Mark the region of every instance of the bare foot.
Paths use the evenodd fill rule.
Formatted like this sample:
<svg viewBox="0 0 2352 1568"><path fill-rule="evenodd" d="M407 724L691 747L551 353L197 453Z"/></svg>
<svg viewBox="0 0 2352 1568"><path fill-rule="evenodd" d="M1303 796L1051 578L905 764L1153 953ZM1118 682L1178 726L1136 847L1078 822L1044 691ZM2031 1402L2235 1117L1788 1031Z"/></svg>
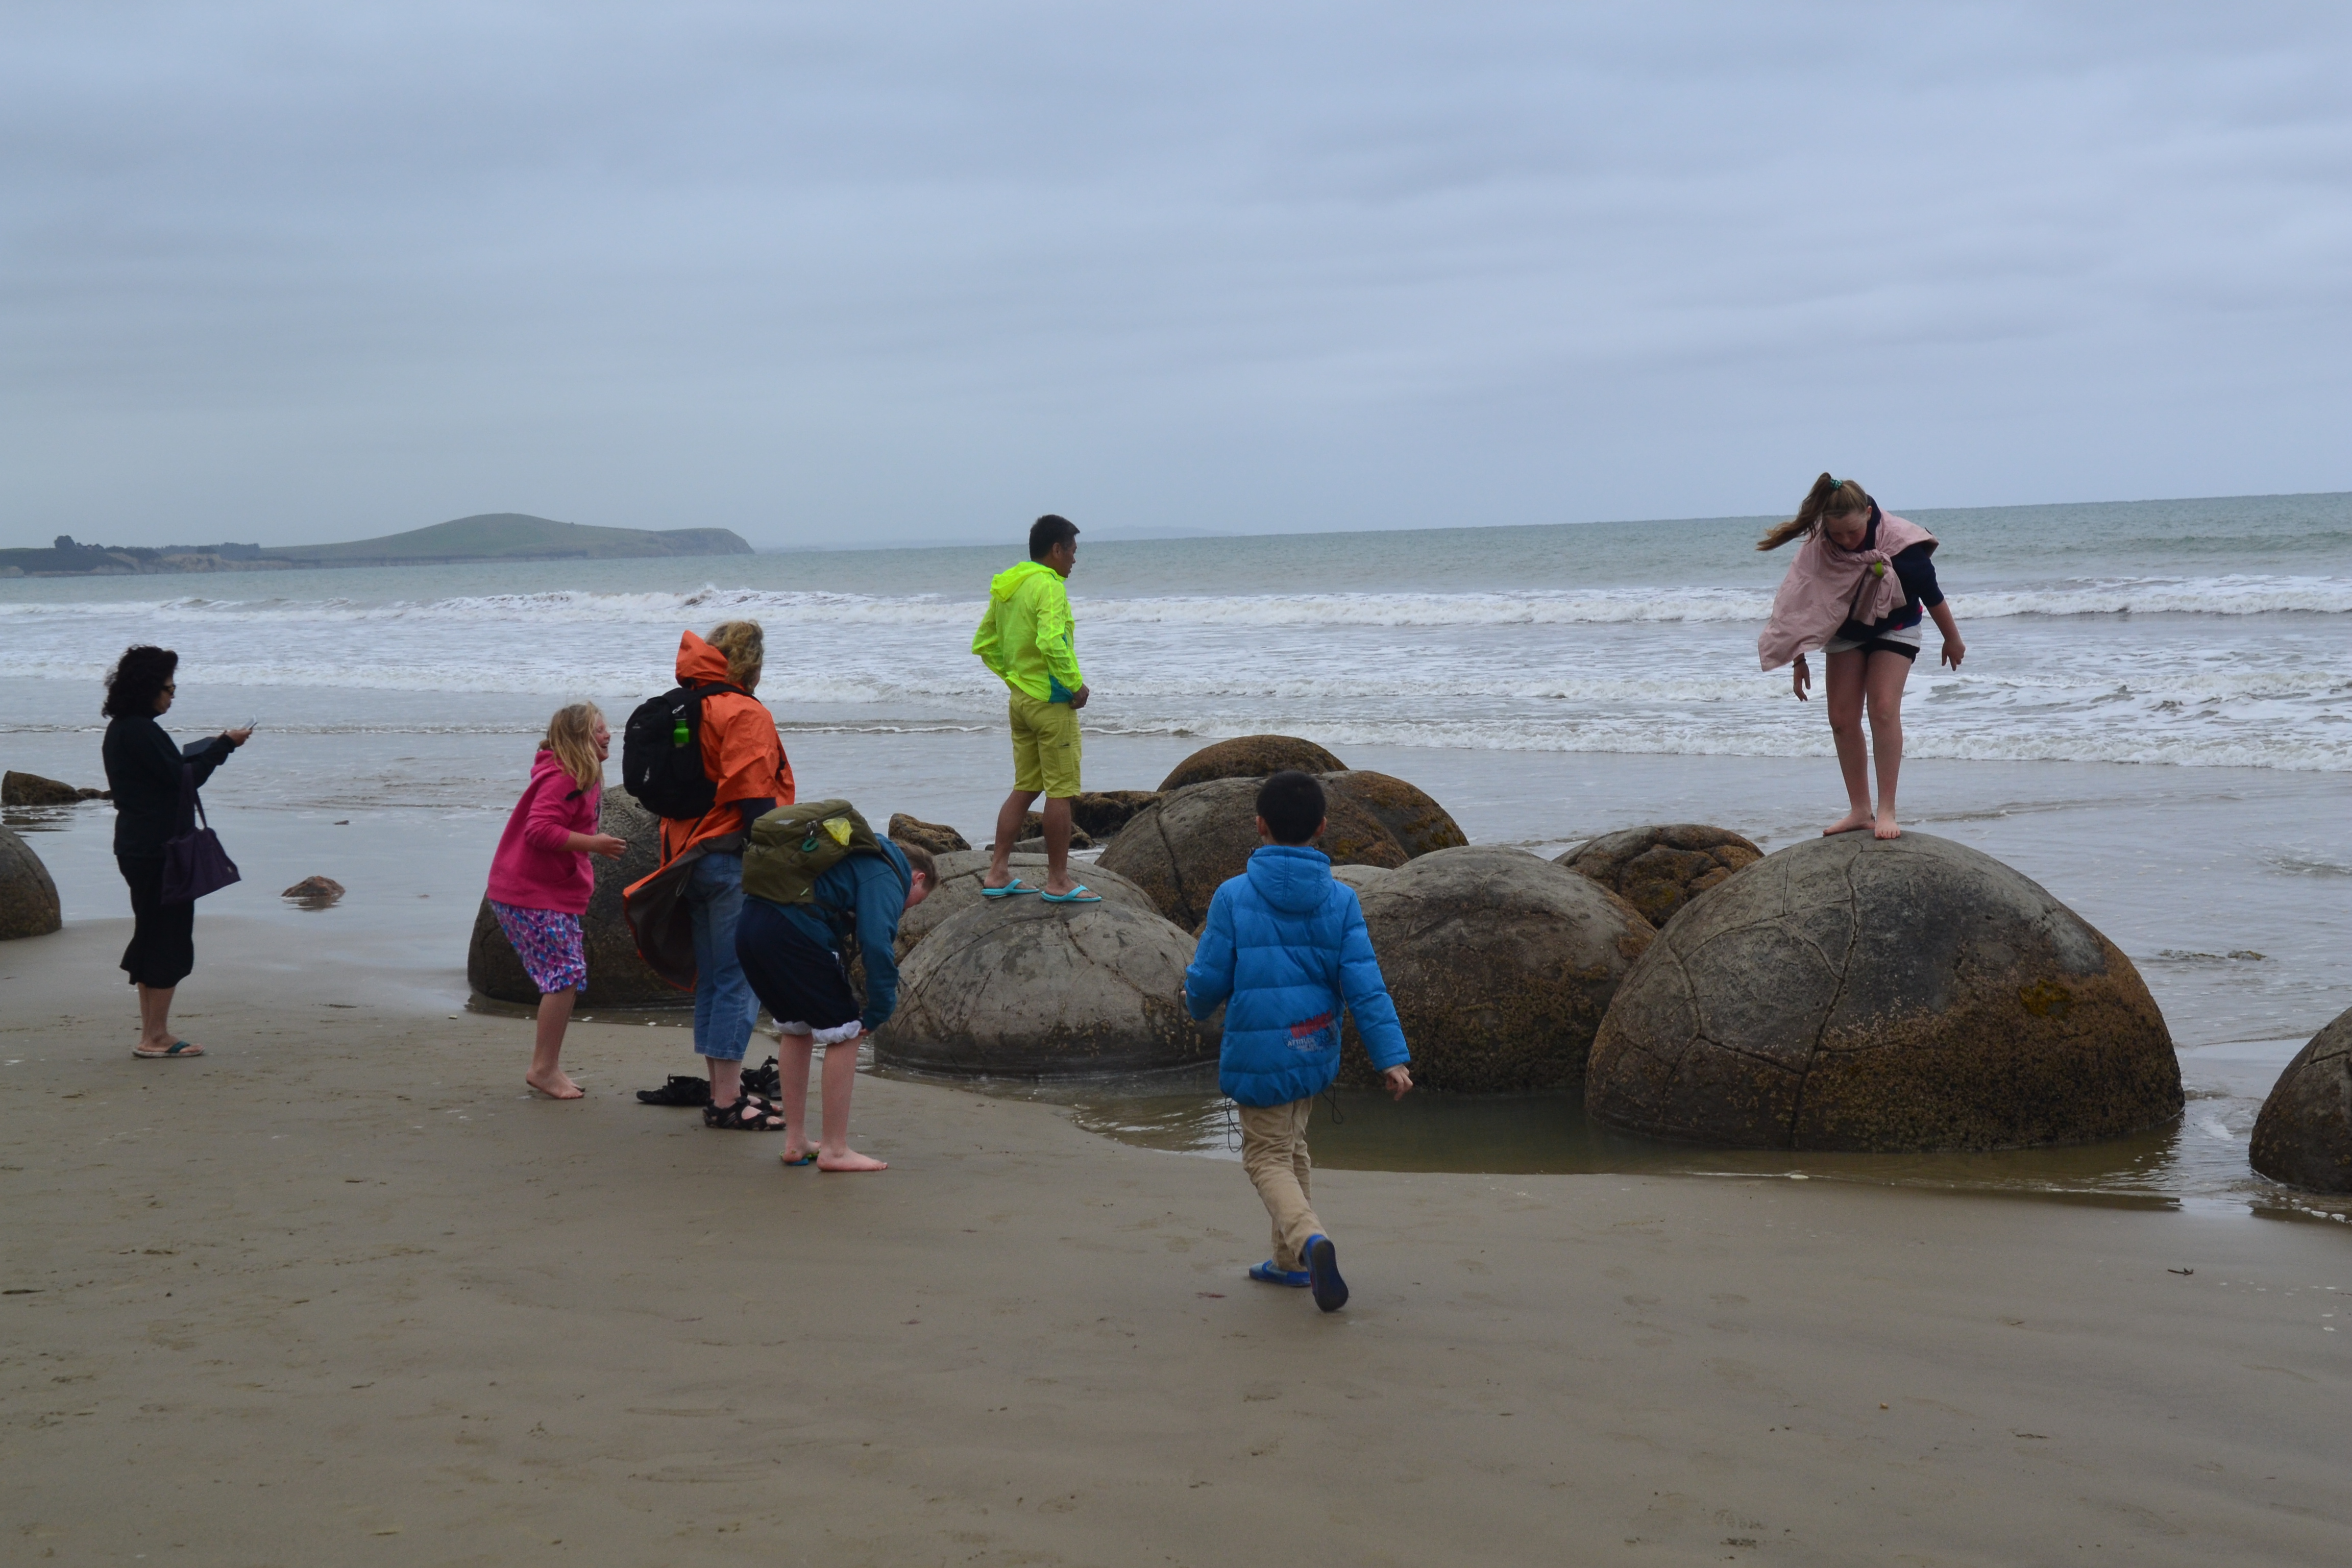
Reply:
<svg viewBox="0 0 2352 1568"><path fill-rule="evenodd" d="M1824 837L1853 831L1872 825L1873 816L1868 807L1857 807L1823 830Z"/></svg>
<svg viewBox="0 0 2352 1568"><path fill-rule="evenodd" d="M545 1073L527 1072L525 1081L529 1087L552 1099L562 1100L583 1098L583 1091L560 1069L551 1069Z"/></svg>
<svg viewBox="0 0 2352 1568"><path fill-rule="evenodd" d="M1900 837L1900 830L1890 809L1877 814L1873 826L1874 838L1882 840L1891 840Z"/></svg>
<svg viewBox="0 0 2352 1568"><path fill-rule="evenodd" d="M887 1163L845 1149L837 1155L830 1155L820 1151L816 1163L819 1171L854 1173L877 1172L887 1169Z"/></svg>
<svg viewBox="0 0 2352 1568"><path fill-rule="evenodd" d="M784 1147L780 1155L780 1162L786 1166L797 1166L813 1156L814 1152L805 1142L797 1131L788 1129Z"/></svg>

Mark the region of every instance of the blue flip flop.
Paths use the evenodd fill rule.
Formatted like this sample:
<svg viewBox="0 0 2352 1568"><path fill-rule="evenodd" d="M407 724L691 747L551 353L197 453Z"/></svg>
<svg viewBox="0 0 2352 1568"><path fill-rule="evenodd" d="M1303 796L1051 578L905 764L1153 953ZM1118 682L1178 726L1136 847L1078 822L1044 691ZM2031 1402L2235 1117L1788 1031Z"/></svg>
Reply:
<svg viewBox="0 0 2352 1568"><path fill-rule="evenodd" d="M1036 893L1039 889L1027 887L1017 875L1003 888L992 888L982 885L981 889L982 896L986 899L995 900L1015 895Z"/></svg>
<svg viewBox="0 0 2352 1568"><path fill-rule="evenodd" d="M1259 1282L1300 1289L1309 1288L1311 1282L1310 1273L1306 1270L1286 1271L1279 1269L1271 1258L1248 1268L1247 1273L1249 1278Z"/></svg>
<svg viewBox="0 0 2352 1568"><path fill-rule="evenodd" d="M193 1058L202 1057L205 1053L203 1047L181 1039L163 1051L149 1052L134 1048L133 1056L143 1059Z"/></svg>
<svg viewBox="0 0 2352 1568"><path fill-rule="evenodd" d="M1309 1282L1317 1306L1326 1313L1339 1310L1348 1302L1349 1292L1337 1268L1335 1247L1327 1237L1318 1234L1309 1238L1304 1249L1308 1266Z"/></svg>
<svg viewBox="0 0 2352 1568"><path fill-rule="evenodd" d="M814 1163L816 1157L814 1152L805 1152L797 1160L783 1160L780 1154L780 1163L786 1168L795 1168L808 1165Z"/></svg>
<svg viewBox="0 0 2352 1568"><path fill-rule="evenodd" d="M1074 887L1070 893L1061 894L1044 892L1040 895L1044 901L1060 904L1079 904L1103 902L1102 897L1082 884Z"/></svg>

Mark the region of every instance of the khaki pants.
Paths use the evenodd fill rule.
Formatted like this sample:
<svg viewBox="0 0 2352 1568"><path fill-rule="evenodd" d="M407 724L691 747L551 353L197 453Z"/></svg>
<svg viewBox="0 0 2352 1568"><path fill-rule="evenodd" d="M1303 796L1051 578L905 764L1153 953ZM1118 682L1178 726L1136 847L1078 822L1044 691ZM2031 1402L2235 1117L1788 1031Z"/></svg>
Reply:
<svg viewBox="0 0 2352 1568"><path fill-rule="evenodd" d="M1274 1107L1237 1106L1242 1133L1242 1162L1272 1219L1273 1260L1276 1268L1292 1272L1305 1268L1303 1247L1309 1238L1324 1229L1310 1205L1308 1193L1311 1164L1306 1136L1313 1101L1309 1098Z"/></svg>

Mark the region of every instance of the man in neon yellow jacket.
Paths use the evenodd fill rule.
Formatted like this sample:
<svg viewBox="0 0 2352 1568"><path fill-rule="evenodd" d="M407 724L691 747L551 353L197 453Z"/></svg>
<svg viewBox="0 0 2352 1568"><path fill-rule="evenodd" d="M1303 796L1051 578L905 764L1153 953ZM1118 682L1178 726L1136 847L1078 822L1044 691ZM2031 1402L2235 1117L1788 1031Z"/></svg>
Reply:
<svg viewBox="0 0 2352 1568"><path fill-rule="evenodd" d="M1065 518L1050 514L1038 518L1029 532L1030 559L994 576L989 600L972 641L972 652L1006 684L1014 762L1014 786L999 813L992 868L982 877L982 896L995 899L1034 892L1053 902L1099 902L1099 896L1072 879L1067 868L1072 799L1079 793L1081 744L1076 712L1090 697L1075 653L1073 619L1063 581L1074 570L1078 530ZM1011 872L1010 856L1028 809L1041 793L1046 797L1042 816L1048 863L1045 887L1032 889Z"/></svg>

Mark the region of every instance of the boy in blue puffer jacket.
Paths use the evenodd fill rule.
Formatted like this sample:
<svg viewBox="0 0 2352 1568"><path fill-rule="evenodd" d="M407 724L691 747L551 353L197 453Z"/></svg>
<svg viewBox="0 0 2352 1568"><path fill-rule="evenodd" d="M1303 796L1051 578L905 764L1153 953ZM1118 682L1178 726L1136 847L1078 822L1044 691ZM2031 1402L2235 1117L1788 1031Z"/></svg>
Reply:
<svg viewBox="0 0 2352 1568"><path fill-rule="evenodd" d="M1244 1166L1273 1221L1274 1256L1248 1271L1259 1281L1309 1289L1323 1311L1337 1311L1349 1299L1331 1243L1308 1203L1310 1163L1306 1135L1313 1098L1332 1083L1340 1062L1340 1007L1352 1012L1360 1036L1394 1099L1410 1090L1409 1053L1354 890L1332 878L1328 858L1308 846L1325 828L1326 801L1319 781L1302 772L1282 772L1268 777L1256 797L1257 826L1266 844L1253 854L1244 873L1224 882L1215 894L1186 980L1184 996L1191 1016L1202 1019L1226 1002L1220 1066L1220 1088L1239 1106Z"/></svg>

